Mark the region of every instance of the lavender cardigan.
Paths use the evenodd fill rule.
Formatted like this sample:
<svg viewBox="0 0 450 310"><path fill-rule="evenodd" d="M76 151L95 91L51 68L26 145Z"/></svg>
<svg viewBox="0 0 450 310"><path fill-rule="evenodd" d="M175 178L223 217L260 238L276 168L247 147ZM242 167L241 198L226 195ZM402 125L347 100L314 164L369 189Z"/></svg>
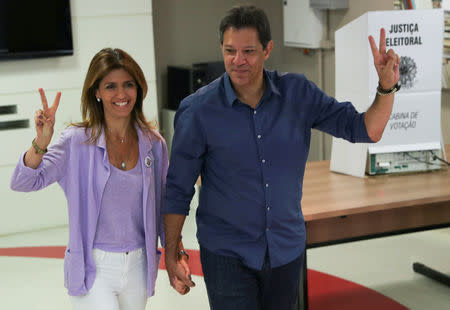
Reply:
<svg viewBox="0 0 450 310"><path fill-rule="evenodd" d="M70 296L79 296L86 294L93 285L96 274L96 268L92 253L93 241L95 236L101 202L105 186L110 174L110 166L107 154L104 133L100 136L96 144L85 144L90 134L85 132L84 128L69 127L62 134L56 142L49 148L38 168L34 169L25 166L23 161L24 155L21 156L11 179L11 186L13 190L26 192L39 190L57 181L64 191L68 203L69 225L69 242L66 250L64 263L65 285ZM157 133L153 132L148 135L136 127L139 141L139 154L142 166L143 190L143 211L148 268L147 284L148 296L153 296L158 267L161 254L158 250L158 237L164 246L164 235L163 218L161 212L165 187L168 164L167 149L164 139Z"/></svg>

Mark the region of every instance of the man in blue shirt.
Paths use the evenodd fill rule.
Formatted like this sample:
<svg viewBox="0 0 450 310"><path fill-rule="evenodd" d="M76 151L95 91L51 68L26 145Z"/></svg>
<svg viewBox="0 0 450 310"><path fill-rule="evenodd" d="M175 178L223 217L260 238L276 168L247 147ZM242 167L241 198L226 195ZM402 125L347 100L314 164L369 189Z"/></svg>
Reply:
<svg viewBox="0 0 450 310"><path fill-rule="evenodd" d="M194 191L194 184L200 174L202 183L196 217L202 265L211 309L292 309L298 296L299 278L305 247L305 224L301 208L303 177L310 144L311 127L354 142L372 142L380 139L391 112L399 74L399 58L391 49L386 53L385 32L382 28L379 51L372 37L369 38L379 79L376 99L366 113L358 113L350 102L339 102L328 96L301 74L285 74L264 70L264 63L269 57L273 47L268 19L263 11L253 6L243 5L231 9L220 24L220 40L226 71L224 75L182 101L175 117L175 128L165 198L166 265L170 280L178 278L186 284L186 293L194 284L177 264L179 237Z"/></svg>

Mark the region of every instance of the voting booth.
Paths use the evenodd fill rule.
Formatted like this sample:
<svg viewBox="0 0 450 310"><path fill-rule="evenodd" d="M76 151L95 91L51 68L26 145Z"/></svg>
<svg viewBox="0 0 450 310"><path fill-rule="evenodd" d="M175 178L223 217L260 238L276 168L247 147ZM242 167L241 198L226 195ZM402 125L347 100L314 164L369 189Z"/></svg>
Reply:
<svg viewBox="0 0 450 310"><path fill-rule="evenodd" d="M375 99L378 76L373 63L373 58L368 38L369 34L373 36L378 47L381 27L386 30L386 50L392 48L400 57L400 80L401 88L396 94L392 113L381 140L373 144L355 144L333 137L330 170L360 177L370 174L378 174L441 169L434 155L440 156L442 148L441 129L441 79L443 44L443 11L438 9L426 10L379 11L366 13L337 31L335 35L336 70L336 98L340 101L351 101L359 112L366 111Z"/></svg>

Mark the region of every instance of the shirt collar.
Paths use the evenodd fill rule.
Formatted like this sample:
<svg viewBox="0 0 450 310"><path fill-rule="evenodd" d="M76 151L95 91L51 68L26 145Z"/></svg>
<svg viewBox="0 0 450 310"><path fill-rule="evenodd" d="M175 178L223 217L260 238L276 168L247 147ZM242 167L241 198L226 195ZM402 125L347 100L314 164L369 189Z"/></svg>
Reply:
<svg viewBox="0 0 450 310"><path fill-rule="evenodd" d="M267 86L268 84L269 93L273 93L279 96L281 96L281 94L278 88L275 84L273 80L271 79L270 75L267 70L264 70L264 76L266 83Z"/></svg>
<svg viewBox="0 0 450 310"><path fill-rule="evenodd" d="M234 90L232 87L230 78L228 74L229 73L225 73L224 78L224 84L226 99L230 106L232 106L235 102L238 99ZM263 95L264 97L268 97L269 96L273 93L279 96L280 96L280 93L278 89L270 77L266 69L263 70L264 77L267 87Z"/></svg>
<svg viewBox="0 0 450 310"><path fill-rule="evenodd" d="M106 149L106 140L104 128L101 131L101 133L98 139L97 138L97 143L96 143L98 147L105 149Z"/></svg>
<svg viewBox="0 0 450 310"><path fill-rule="evenodd" d="M224 76L224 84L226 99L230 106L234 105L233 104L237 99L237 97L231 85L231 81L229 76L228 73L225 73Z"/></svg>

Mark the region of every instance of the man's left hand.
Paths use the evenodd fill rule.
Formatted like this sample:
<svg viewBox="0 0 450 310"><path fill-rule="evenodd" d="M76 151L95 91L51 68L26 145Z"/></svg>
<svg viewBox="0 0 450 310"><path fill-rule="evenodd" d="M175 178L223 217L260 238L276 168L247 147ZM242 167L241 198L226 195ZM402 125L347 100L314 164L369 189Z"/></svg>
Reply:
<svg viewBox="0 0 450 310"><path fill-rule="evenodd" d="M399 69L400 59L398 55L390 48L386 53L386 38L385 29L381 27L380 32L380 37L379 50L377 47L374 38L371 36L369 36L369 41L371 48L374 60L374 64L379 78L379 82L381 87L386 90L390 89L396 85L398 81L400 76Z"/></svg>

